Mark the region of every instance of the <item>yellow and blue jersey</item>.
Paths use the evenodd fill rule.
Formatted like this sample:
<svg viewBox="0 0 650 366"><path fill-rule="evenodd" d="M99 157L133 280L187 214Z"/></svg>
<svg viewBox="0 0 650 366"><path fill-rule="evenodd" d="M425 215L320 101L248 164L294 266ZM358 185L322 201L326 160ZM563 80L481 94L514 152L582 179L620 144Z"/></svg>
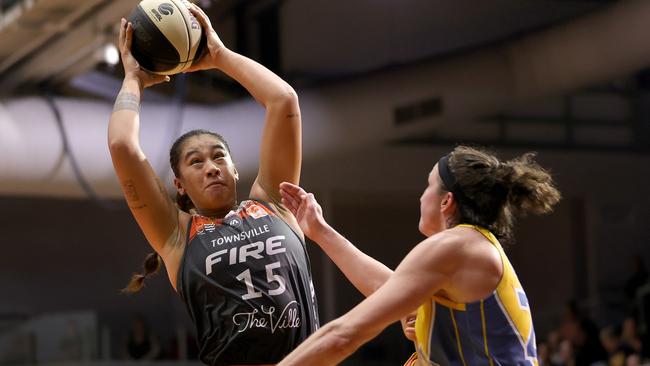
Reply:
<svg viewBox="0 0 650 366"><path fill-rule="evenodd" d="M416 322L417 349L419 364L446 365L460 366L479 365L537 365L536 343L530 308L526 295L509 261L496 237L490 231L471 225L459 225L476 229L488 239L499 252L503 266L503 275L497 287L491 295L482 300L470 303L456 303L446 299L434 296L419 307Z"/></svg>

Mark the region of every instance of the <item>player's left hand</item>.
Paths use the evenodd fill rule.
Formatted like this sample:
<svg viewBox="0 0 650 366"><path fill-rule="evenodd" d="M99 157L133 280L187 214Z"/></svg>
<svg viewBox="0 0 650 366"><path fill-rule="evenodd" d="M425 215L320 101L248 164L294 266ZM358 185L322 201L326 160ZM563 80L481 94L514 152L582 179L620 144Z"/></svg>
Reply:
<svg viewBox="0 0 650 366"><path fill-rule="evenodd" d="M121 20L119 38L118 42L121 58L125 73L125 79L131 78L138 81L142 89L160 83L171 80L169 76L153 74L142 69L137 61L134 57L131 52L133 33L133 26L123 18Z"/></svg>

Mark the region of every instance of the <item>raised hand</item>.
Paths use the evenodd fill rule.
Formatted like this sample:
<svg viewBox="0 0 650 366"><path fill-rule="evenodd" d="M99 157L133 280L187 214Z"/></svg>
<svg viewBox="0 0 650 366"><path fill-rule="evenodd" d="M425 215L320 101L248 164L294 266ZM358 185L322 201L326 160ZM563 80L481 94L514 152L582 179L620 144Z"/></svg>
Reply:
<svg viewBox="0 0 650 366"><path fill-rule="evenodd" d="M142 69L137 61L133 56L131 52L133 31L133 28L131 23L122 18L121 23L118 43L125 74L125 78L136 78L139 82L142 89L159 83L165 82L170 80L169 76L153 74Z"/></svg>
<svg viewBox="0 0 650 366"><path fill-rule="evenodd" d="M301 229L310 239L317 241L318 236L329 227L325 221L322 214L322 209L312 193L308 193L300 187L291 183L284 182L280 184L280 192L282 203L296 218Z"/></svg>
<svg viewBox="0 0 650 366"><path fill-rule="evenodd" d="M206 39L206 48L198 61L194 62L191 67L185 71L189 72L201 70L212 69L216 67L218 57L220 52L225 49L225 46L212 26L209 18L201 8L194 4L190 4L189 10L194 15L201 25Z"/></svg>

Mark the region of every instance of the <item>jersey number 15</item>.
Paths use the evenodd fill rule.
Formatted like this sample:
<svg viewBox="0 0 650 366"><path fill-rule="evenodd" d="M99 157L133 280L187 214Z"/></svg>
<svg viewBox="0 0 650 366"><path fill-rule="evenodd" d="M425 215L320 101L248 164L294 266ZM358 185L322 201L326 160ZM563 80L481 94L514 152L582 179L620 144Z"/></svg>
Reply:
<svg viewBox="0 0 650 366"><path fill-rule="evenodd" d="M275 296L282 294L286 289L286 281L282 276L273 273L273 270L281 267L280 262L273 262L265 266L266 270L267 281L270 285L273 281L278 283L277 288L268 290L268 295ZM247 293L241 296L243 300L247 300L255 298L262 297L263 293L257 290L253 285L252 277L249 269L248 268L236 277L236 279L245 283L247 289Z"/></svg>

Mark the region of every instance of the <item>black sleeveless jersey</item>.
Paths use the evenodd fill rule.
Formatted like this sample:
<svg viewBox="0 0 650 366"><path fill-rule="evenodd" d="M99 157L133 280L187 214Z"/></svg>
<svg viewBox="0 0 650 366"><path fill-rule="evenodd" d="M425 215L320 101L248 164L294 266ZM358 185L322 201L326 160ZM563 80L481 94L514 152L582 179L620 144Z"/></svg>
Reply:
<svg viewBox="0 0 650 366"><path fill-rule="evenodd" d="M201 361L209 365L256 364L277 363L317 329L319 325L316 300L311 277L310 265L304 242L287 224L262 202L247 199L222 219L212 219L196 215L192 217L188 231L188 240L180 267L177 288L196 327Z"/></svg>

